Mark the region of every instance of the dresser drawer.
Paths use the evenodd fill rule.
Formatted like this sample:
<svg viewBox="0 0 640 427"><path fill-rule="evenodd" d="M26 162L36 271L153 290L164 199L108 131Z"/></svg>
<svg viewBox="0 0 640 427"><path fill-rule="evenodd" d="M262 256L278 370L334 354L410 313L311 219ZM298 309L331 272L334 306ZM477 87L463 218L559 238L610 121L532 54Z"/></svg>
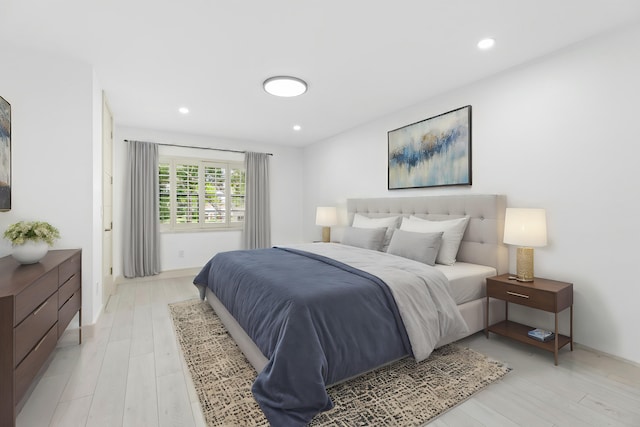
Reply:
<svg viewBox="0 0 640 427"><path fill-rule="evenodd" d="M27 287L15 297L15 311L14 326L17 325L53 294L58 288L58 269L53 269Z"/></svg>
<svg viewBox="0 0 640 427"><path fill-rule="evenodd" d="M14 362L16 366L21 362L31 349L35 347L49 329L56 323L58 316L58 311L57 294L55 293L28 316L14 329L15 345L15 355Z"/></svg>
<svg viewBox="0 0 640 427"><path fill-rule="evenodd" d="M15 371L15 402L19 402L23 397L31 382L38 373L43 364L54 349L57 341L57 327L55 324L40 341L36 346L18 366Z"/></svg>
<svg viewBox="0 0 640 427"><path fill-rule="evenodd" d="M73 296L59 309L58 320L58 337L60 337L66 329L72 319L79 310L81 305L80 291L79 290L73 294Z"/></svg>
<svg viewBox="0 0 640 427"><path fill-rule="evenodd" d="M61 285L68 281L74 274L79 276L81 269L81 257L80 252L59 265L59 285Z"/></svg>
<svg viewBox="0 0 640 427"><path fill-rule="evenodd" d="M80 273L75 273L77 274L72 275L70 279L59 288L58 295L59 295L58 302L58 307L62 307L67 300L73 295L73 293L80 289L81 283Z"/></svg>
<svg viewBox="0 0 640 427"><path fill-rule="evenodd" d="M488 279L487 282L487 296L498 299L551 312L556 312L556 297L554 293L533 288L529 286L520 286L516 284L498 283Z"/></svg>

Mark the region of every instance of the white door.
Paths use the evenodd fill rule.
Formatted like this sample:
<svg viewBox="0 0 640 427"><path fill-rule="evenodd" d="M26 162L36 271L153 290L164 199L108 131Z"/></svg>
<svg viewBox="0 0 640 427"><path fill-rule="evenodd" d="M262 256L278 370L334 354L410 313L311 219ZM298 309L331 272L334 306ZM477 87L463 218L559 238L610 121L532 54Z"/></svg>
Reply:
<svg viewBox="0 0 640 427"><path fill-rule="evenodd" d="M112 231L113 225L112 220L113 206L112 202L113 198L113 167L112 160L113 138L113 119L112 114L107 102L106 96L103 92L103 108L102 115L103 119L102 134L103 156L103 172L102 176L103 188L103 259L102 263L103 281L103 304L107 304L110 296L113 292L114 285L113 278Z"/></svg>

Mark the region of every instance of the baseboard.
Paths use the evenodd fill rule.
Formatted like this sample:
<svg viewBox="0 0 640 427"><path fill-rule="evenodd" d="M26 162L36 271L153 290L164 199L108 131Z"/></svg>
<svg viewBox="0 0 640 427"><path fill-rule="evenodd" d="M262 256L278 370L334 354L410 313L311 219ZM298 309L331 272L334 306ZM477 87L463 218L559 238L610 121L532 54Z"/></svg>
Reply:
<svg viewBox="0 0 640 427"><path fill-rule="evenodd" d="M627 363L640 368L640 363L609 353L600 350L578 343L574 341L574 346L593 353L603 356L625 363Z"/></svg>
<svg viewBox="0 0 640 427"><path fill-rule="evenodd" d="M117 286L121 284L136 283L146 282L151 281L162 279L178 278L192 276L190 277L195 277L200 271L202 267L197 267L195 268L191 268L171 270L161 272L157 275L133 278L126 278L123 276L119 276L114 279L114 284Z"/></svg>

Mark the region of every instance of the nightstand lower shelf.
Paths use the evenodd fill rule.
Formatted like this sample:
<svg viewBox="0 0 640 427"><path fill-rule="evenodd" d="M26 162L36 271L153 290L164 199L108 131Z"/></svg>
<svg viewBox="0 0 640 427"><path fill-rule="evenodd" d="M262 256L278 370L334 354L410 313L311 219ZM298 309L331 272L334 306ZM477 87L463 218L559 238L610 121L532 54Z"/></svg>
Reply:
<svg viewBox="0 0 640 427"><path fill-rule="evenodd" d="M531 330L536 328L511 321L506 320L489 326L488 331L513 339L520 342L534 346L556 354L555 339L545 342L541 342L531 338L526 334ZM572 342L570 338L564 335L559 334L557 335L558 343L557 350Z"/></svg>

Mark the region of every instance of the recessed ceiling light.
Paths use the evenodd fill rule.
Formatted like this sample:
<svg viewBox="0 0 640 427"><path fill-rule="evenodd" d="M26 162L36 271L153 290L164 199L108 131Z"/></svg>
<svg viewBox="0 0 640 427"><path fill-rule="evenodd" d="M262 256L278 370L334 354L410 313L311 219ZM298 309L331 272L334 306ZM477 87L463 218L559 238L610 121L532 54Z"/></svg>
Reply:
<svg viewBox="0 0 640 427"><path fill-rule="evenodd" d="M284 97L293 97L301 95L305 93L307 89L307 83L298 78L287 76L275 76L264 81L263 86L265 91L275 96Z"/></svg>
<svg viewBox="0 0 640 427"><path fill-rule="evenodd" d="M479 49L487 50L493 47L495 43L495 40L491 38L486 38L481 40L480 40L477 45Z"/></svg>
<svg viewBox="0 0 640 427"><path fill-rule="evenodd" d="M185 107L180 107L178 111L182 114L187 114L189 113L189 109Z"/></svg>
<svg viewBox="0 0 640 427"><path fill-rule="evenodd" d="M293 128L294 131L299 131L301 130L301 126L299 125L294 125Z"/></svg>

